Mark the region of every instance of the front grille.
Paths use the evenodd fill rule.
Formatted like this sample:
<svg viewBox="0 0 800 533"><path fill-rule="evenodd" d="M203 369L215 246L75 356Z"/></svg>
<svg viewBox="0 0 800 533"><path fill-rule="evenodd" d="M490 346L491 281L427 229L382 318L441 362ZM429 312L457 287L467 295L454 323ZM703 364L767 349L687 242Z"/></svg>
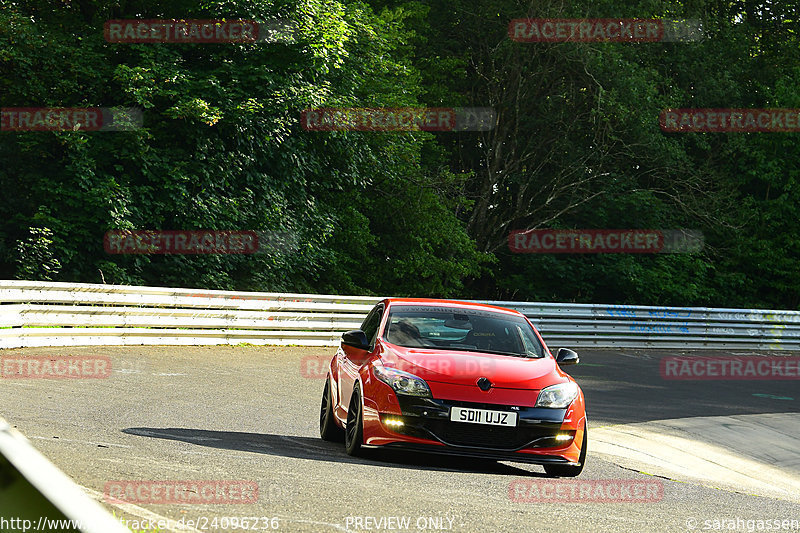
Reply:
<svg viewBox="0 0 800 533"><path fill-rule="evenodd" d="M447 445L505 451L513 451L536 448L562 448L569 445L570 441L557 441L554 436L570 432L574 438L574 431L561 431L566 409L552 409L528 407L519 407L511 411L509 406L484 403L447 400L414 398L403 396L399 396L404 426L385 426L390 431L422 439L439 441ZM518 427L511 427L450 421L450 412L453 407L463 407L516 413L518 418Z"/></svg>
<svg viewBox="0 0 800 533"><path fill-rule="evenodd" d="M506 450L516 450L524 447L533 441L537 441L530 447L549 447L557 445L554 436L559 432L559 428L537 427L507 427L434 420L426 420L420 425L444 443L459 446L479 447Z"/></svg>

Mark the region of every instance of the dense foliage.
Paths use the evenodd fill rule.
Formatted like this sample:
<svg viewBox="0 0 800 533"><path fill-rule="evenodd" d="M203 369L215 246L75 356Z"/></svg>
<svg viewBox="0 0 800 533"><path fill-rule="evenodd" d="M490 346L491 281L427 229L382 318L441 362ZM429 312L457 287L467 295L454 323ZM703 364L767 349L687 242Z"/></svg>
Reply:
<svg viewBox="0 0 800 533"><path fill-rule="evenodd" d="M0 278L11 278L253 290L531 300L789 308L800 307L800 186L793 162L800 159L797 133L664 133L657 118L664 108L800 108L799 9L792 2L699 0L680 2L598 0L583 4L505 0L384 0L212 1L0 0L0 104L4 107L138 107L144 111L144 128L122 132L0 132L0 182L5 198L0 205ZM705 234L705 249L693 254L512 254L507 246L509 230L545 228L693 228ZM499 115L496 128L482 132L313 132L299 126L303 109L327 106L493 107ZM528 17L672 17L702 20L703 38L695 42L627 43L522 43L508 39L509 20ZM124 44L105 41L102 24L109 19L161 19L165 18L291 20L296 30L287 42L218 44ZM291 244L254 255L110 255L103 249L103 234L112 229L248 229L292 235Z"/></svg>

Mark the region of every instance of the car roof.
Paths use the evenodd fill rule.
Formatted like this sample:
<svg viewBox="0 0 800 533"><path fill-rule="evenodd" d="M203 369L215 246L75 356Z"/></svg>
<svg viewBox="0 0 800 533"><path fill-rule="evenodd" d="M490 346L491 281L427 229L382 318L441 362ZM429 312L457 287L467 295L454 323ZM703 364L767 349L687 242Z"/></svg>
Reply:
<svg viewBox="0 0 800 533"><path fill-rule="evenodd" d="M520 316L525 316L521 312L511 309L481 303L456 300L440 299L418 298L387 298L382 301L387 305L398 304L413 304L419 306L443 306L457 308L464 308L488 310Z"/></svg>

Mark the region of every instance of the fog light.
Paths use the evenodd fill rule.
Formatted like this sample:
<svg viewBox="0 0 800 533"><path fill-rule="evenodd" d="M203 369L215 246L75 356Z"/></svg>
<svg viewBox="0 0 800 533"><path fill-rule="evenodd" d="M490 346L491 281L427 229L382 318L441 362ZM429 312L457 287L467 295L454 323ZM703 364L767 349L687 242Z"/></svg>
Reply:
<svg viewBox="0 0 800 533"><path fill-rule="evenodd" d="M382 421L388 426L393 427L399 427L404 425L403 421L401 419L397 418L386 418Z"/></svg>
<svg viewBox="0 0 800 533"><path fill-rule="evenodd" d="M558 441L565 441L572 440L573 436L570 434L559 434L555 436L555 440Z"/></svg>

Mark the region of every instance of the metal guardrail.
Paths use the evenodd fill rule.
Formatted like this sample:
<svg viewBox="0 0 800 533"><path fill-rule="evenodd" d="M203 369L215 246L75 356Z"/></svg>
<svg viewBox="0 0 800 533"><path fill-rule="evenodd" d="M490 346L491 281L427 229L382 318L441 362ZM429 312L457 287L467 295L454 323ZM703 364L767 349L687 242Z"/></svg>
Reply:
<svg viewBox="0 0 800 533"><path fill-rule="evenodd" d="M0 329L0 342L0 348L48 346L101 345L204 345L248 343L255 344L332 346L343 331L357 328L378 298L249 292L214 291L189 289L19 281L0 281Z"/></svg>
<svg viewBox="0 0 800 533"><path fill-rule="evenodd" d="M632 306L624 305L533 303L491 301L487 303L516 309L524 313L540 330L549 346L629 348L704 349L800 350L800 312L731 308Z"/></svg>
<svg viewBox="0 0 800 533"><path fill-rule="evenodd" d="M0 531L81 531L85 533L131 533L128 529L83 492L81 488L37 451L20 433L10 427L6 421L0 418Z"/></svg>
<svg viewBox="0 0 800 533"><path fill-rule="evenodd" d="M328 346L337 344L341 333L358 327L366 314L380 298L376 297L219 291L149 287L21 281L0 281L0 348L91 345L173 345L254 344ZM489 301L482 302L520 310L536 324L550 347L646 348L800 350L800 312L744 309L692 308Z"/></svg>

